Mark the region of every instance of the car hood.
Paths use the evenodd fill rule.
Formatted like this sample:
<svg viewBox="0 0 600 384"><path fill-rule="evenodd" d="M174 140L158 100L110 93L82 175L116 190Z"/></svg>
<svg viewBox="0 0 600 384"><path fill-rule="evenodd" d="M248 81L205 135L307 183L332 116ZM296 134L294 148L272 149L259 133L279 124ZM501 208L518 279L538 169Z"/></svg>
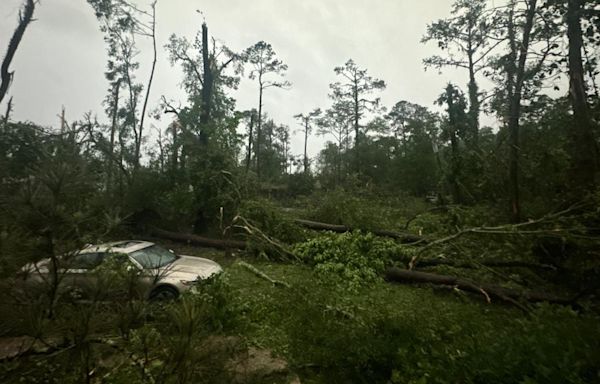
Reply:
<svg viewBox="0 0 600 384"><path fill-rule="evenodd" d="M178 256L178 259L163 269L166 271L169 279L176 279L188 281L192 281L198 278L203 279L207 278L214 274L218 274L222 271L222 267L217 263L211 260L199 257L185 256Z"/></svg>

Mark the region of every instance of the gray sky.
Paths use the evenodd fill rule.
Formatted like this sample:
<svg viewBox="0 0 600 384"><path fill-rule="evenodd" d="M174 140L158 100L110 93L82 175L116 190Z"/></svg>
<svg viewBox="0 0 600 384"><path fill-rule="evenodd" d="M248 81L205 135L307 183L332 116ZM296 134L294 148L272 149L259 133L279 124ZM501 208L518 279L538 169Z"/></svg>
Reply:
<svg viewBox="0 0 600 384"><path fill-rule="evenodd" d="M299 128L292 115L328 106L329 83L337 81L333 69L352 57L359 67L368 69L370 75L387 81L387 89L381 93L383 105L389 107L402 99L434 108L433 103L448 80L457 83L466 91L467 75L465 71L446 69L441 75L435 70L424 71L421 59L437 52L435 44L424 45L419 42L429 22L449 16L451 0L221 0L159 0L157 9L158 43L162 48L172 33L193 39L203 20L195 10L203 11L211 35L235 51L240 51L260 40L270 42L278 55L289 67L287 79L294 84L290 90L267 89L264 100L264 110L279 123L287 124L293 129ZM14 119L31 121L48 126L57 126L61 106L65 105L68 121L80 119L85 112L92 111L100 121L107 121L101 105L108 87L105 77L106 49L93 12L85 0L42 0L35 14L36 21L29 26L11 67L17 73L8 95L14 97ZM183 76L179 68L170 66L167 52L160 48L155 83L151 95L151 108L157 105L162 94L169 99L186 101L179 85ZM0 49L3 55L15 25L22 0L0 0ZM239 110L257 107L258 94L256 82L243 78L239 90L233 93ZM141 44L139 80L145 82L149 72L150 48L147 42ZM316 155L325 139L312 137L309 146L311 155ZM298 155L302 150L302 138L297 134L292 141L292 151ZM162 122L150 121L162 128L169 123L165 117ZM151 0L136 0L141 7ZM3 112L8 96L0 107Z"/></svg>

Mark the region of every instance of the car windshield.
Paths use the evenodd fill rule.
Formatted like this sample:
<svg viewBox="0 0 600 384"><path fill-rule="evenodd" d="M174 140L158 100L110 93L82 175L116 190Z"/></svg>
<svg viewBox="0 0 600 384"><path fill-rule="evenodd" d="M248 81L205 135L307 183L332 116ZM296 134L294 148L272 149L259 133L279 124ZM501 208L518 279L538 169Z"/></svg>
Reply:
<svg viewBox="0 0 600 384"><path fill-rule="evenodd" d="M150 269L163 267L173 262L177 258L175 254L157 245L151 246L131 253L130 256L136 261L145 269Z"/></svg>

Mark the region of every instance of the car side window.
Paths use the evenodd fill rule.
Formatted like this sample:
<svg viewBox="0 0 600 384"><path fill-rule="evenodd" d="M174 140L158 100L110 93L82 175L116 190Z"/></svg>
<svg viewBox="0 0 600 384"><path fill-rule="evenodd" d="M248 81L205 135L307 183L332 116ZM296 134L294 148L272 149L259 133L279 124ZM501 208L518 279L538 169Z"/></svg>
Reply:
<svg viewBox="0 0 600 384"><path fill-rule="evenodd" d="M104 254L100 253L86 253L82 254L79 254L75 256L69 264L69 269L92 269L98 266L102 262Z"/></svg>

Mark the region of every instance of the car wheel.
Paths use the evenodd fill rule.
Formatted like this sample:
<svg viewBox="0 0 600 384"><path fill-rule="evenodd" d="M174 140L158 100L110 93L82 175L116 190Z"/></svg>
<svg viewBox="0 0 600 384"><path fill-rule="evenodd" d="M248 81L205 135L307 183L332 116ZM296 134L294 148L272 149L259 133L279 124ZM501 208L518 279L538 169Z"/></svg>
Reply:
<svg viewBox="0 0 600 384"><path fill-rule="evenodd" d="M179 295L178 291L174 288L166 286L162 286L154 289L150 295L150 301L168 301L176 299Z"/></svg>

